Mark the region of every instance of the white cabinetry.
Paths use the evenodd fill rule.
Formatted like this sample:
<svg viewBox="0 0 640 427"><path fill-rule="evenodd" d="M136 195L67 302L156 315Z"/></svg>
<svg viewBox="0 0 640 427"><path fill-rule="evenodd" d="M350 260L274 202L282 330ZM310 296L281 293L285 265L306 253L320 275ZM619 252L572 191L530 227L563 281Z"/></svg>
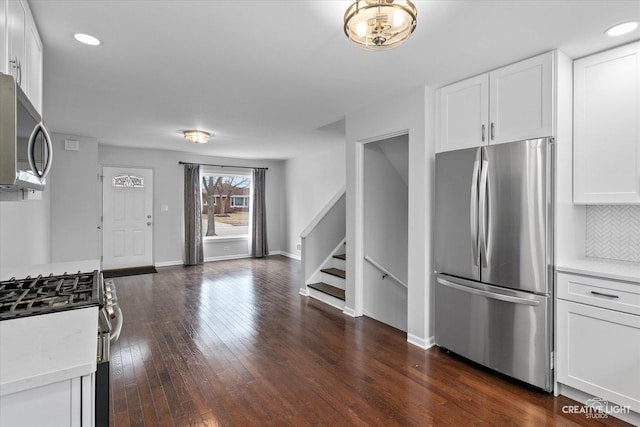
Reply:
<svg viewBox="0 0 640 427"><path fill-rule="evenodd" d="M574 204L640 204L640 41L574 61Z"/></svg>
<svg viewBox="0 0 640 427"><path fill-rule="evenodd" d="M621 406L629 406L632 411L640 412L640 284L609 280L586 276L558 273L557 278L558 296L557 309L557 379L559 383L564 384Z"/></svg>
<svg viewBox="0 0 640 427"><path fill-rule="evenodd" d="M36 427L47 426L79 427L93 425L94 406L92 397L92 375L85 375L16 393L3 397L0 415L0 426Z"/></svg>
<svg viewBox="0 0 640 427"><path fill-rule="evenodd" d="M489 74L484 74L444 87L440 89L440 116L439 120L440 132L437 151L441 152L474 147L487 144L487 126L489 106Z"/></svg>
<svg viewBox="0 0 640 427"><path fill-rule="evenodd" d="M439 152L548 136L554 136L554 76L555 52L549 52L439 89L440 102L438 123L439 131L437 151Z"/></svg>
<svg viewBox="0 0 640 427"><path fill-rule="evenodd" d="M38 112L42 113L42 99L43 49L40 37L26 0L0 0L0 32L3 41L0 50L0 72L13 75L20 86L27 95Z"/></svg>

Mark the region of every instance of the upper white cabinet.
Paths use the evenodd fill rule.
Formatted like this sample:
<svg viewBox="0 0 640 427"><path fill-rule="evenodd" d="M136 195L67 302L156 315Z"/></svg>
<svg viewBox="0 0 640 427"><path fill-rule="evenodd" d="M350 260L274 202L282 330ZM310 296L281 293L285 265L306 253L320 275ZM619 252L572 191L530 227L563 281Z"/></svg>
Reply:
<svg viewBox="0 0 640 427"><path fill-rule="evenodd" d="M640 204L640 42L637 42L577 60L574 64L574 204Z"/></svg>
<svg viewBox="0 0 640 427"><path fill-rule="evenodd" d="M42 97L43 49L41 40L27 2L23 0L0 0L0 32L3 41L0 50L0 72L14 76L16 81L27 95L38 112L42 113Z"/></svg>
<svg viewBox="0 0 640 427"><path fill-rule="evenodd" d="M441 88L440 93L440 136L437 149L438 152L468 148L487 144L487 125L489 106L489 74L484 74Z"/></svg>
<svg viewBox="0 0 640 427"><path fill-rule="evenodd" d="M436 152L448 151L484 145L501 143L549 136L553 136L554 104L554 51L543 54L439 89L440 100L438 124L439 130Z"/></svg>

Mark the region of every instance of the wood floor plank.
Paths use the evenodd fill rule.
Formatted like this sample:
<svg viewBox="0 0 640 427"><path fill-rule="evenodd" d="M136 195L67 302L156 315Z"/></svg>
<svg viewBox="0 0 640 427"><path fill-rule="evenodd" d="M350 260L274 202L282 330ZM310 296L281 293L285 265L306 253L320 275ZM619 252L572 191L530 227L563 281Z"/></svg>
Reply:
<svg viewBox="0 0 640 427"><path fill-rule="evenodd" d="M114 278L125 321L120 340L111 347L111 426L354 426L501 425L621 426L626 424L611 417L603 421L586 419L584 415L563 413L562 406L578 404L564 397L558 398L497 374L436 348L425 351L407 343L405 333L366 317L350 318L335 308L297 294L302 281L300 263L280 256L216 262L194 267L160 267L157 274Z"/></svg>

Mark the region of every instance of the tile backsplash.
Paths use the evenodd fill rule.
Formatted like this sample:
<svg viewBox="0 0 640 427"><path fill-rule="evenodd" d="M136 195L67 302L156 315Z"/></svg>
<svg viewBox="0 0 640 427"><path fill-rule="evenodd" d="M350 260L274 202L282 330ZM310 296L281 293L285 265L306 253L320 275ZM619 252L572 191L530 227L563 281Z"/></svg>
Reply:
<svg viewBox="0 0 640 427"><path fill-rule="evenodd" d="M587 206L586 211L586 257L592 257L627 261L640 262L640 206L614 206Z"/></svg>

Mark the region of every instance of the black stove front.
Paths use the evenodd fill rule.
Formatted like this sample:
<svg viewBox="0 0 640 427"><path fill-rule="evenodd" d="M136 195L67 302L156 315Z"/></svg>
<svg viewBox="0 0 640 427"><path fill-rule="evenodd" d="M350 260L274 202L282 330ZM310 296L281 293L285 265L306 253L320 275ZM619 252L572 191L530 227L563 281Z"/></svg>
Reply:
<svg viewBox="0 0 640 427"><path fill-rule="evenodd" d="M39 276L34 278L12 279L0 282L0 320L12 319L20 317L48 313L100 304L100 288L99 271L89 273L81 273L43 276Z"/></svg>

